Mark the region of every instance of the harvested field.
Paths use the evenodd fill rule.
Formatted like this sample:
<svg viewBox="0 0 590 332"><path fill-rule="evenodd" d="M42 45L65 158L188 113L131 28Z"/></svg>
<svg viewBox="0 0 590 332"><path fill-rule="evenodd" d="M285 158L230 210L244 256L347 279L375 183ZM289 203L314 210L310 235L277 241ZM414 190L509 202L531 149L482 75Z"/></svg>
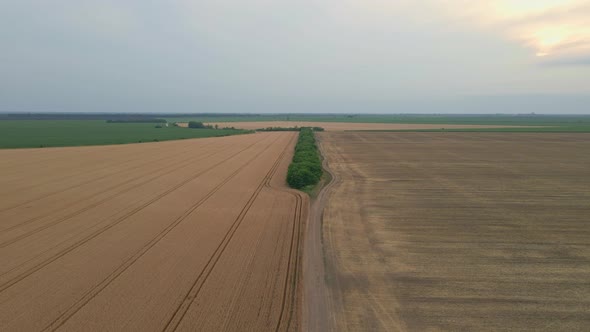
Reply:
<svg viewBox="0 0 590 332"><path fill-rule="evenodd" d="M590 134L420 133L319 133L320 145L335 179L323 215L323 236L326 264L326 285L329 295L330 326L337 331L381 330L386 331L587 331L590 323Z"/></svg>
<svg viewBox="0 0 590 332"><path fill-rule="evenodd" d="M301 229L307 213L307 197L285 187L285 176L297 135L293 133L263 133L243 136L115 146L14 150L0 150L0 325L3 331L67 330L74 331L136 330L147 331L296 330L298 325L299 246Z"/></svg>
<svg viewBox="0 0 590 332"><path fill-rule="evenodd" d="M227 127L234 127L238 129L247 129L252 130L270 127L321 127L328 131L363 130L416 130L437 129L446 128L444 129L495 128L519 127L517 126L480 125L441 124L410 124L388 123L362 123L340 122L315 122L293 121L266 121L264 122L213 122L208 124L214 125L217 124L220 128ZM186 124L181 125L186 126Z"/></svg>

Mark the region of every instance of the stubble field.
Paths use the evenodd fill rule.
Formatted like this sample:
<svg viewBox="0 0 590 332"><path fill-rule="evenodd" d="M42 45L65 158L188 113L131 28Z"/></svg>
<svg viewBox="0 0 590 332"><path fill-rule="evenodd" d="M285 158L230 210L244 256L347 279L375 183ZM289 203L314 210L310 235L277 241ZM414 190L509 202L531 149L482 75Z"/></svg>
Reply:
<svg viewBox="0 0 590 332"><path fill-rule="evenodd" d="M307 198L284 187L286 169L290 161L296 133L263 133L243 136L130 145L16 150L0 150L0 325L4 331L64 330L75 331L132 330L151 331L296 330L298 322L299 251L301 228L307 212Z"/></svg>
<svg viewBox="0 0 590 332"><path fill-rule="evenodd" d="M319 133L320 145L335 179L323 215L323 230L330 325L333 330L433 331L437 330L458 331L585 331L590 324L590 134L418 133L333 133Z"/></svg>

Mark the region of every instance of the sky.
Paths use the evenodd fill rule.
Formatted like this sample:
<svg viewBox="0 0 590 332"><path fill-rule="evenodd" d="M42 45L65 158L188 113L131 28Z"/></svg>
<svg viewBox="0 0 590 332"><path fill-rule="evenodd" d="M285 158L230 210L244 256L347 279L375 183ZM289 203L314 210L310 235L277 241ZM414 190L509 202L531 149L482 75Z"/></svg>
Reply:
<svg viewBox="0 0 590 332"><path fill-rule="evenodd" d="M198 0L142 1L87 0L65 1L0 0L0 112L131 112L334 113L590 113L590 0L495 0L296 0L202 1Z"/></svg>

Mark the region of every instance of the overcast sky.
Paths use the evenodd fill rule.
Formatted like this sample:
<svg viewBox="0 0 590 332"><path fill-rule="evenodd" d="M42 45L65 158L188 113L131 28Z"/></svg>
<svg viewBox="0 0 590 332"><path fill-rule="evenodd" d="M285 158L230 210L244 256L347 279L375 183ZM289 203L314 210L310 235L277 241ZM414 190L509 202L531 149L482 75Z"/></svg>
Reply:
<svg viewBox="0 0 590 332"><path fill-rule="evenodd" d="M590 1L522 0L518 1L468 0L287 0L135 1L87 0L63 1L0 0L0 112L261 112L446 113L531 113L590 113Z"/></svg>

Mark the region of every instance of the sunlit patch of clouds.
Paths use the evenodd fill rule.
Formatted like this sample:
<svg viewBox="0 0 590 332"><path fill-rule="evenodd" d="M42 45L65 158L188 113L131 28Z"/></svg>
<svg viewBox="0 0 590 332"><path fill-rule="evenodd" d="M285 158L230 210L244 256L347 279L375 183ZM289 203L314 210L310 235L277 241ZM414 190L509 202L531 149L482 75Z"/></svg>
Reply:
<svg viewBox="0 0 590 332"><path fill-rule="evenodd" d="M484 10L479 10L480 19L507 37L520 43L525 47L530 48L537 57L551 60L582 57L590 54L590 1L569 0L522 0L516 1L499 0L495 1L487 1L480 5Z"/></svg>
<svg viewBox="0 0 590 332"><path fill-rule="evenodd" d="M410 16L414 18L414 22L442 21L452 25L460 25L470 29L479 29L499 35L505 39L513 41L530 50L532 57L538 57L541 61L571 58L580 58L590 54L590 0L433 0L415 1L401 0L397 1L383 0L346 0L341 3L355 5L357 9L373 11L373 16L378 17L384 13L391 19Z"/></svg>

